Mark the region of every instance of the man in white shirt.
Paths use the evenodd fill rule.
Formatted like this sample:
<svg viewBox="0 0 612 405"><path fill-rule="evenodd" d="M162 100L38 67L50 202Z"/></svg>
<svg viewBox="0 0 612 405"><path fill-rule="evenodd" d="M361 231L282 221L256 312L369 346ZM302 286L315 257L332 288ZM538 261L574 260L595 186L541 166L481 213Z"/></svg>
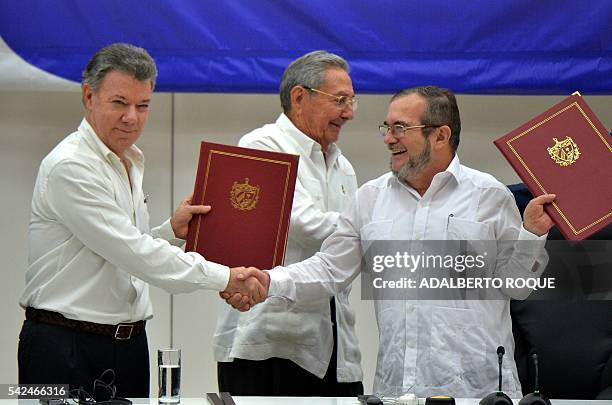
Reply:
<svg viewBox="0 0 612 405"><path fill-rule="evenodd" d="M235 395L282 396L353 396L363 393L361 359L354 324L354 315L348 302L349 286L330 299L326 297L301 303L291 307L283 300L269 300L245 313L240 313L226 306L220 312L214 339L214 351L218 366L219 389ZM325 51L313 51L295 60L285 69L280 86L280 96L283 112L274 123L265 125L243 136L239 143L241 146L300 155L300 159L285 259L286 264L299 262L319 251L322 241L335 230L340 213L346 206L357 189L355 172L336 144L343 124L352 119L356 105L348 64L343 58Z"/></svg>
<svg viewBox="0 0 612 405"><path fill-rule="evenodd" d="M532 200L525 211L523 225L512 195L504 185L489 175L461 165L456 152L459 143L460 119L455 98L451 91L432 86L402 90L391 99L386 120L379 128L391 155L391 172L367 183L358 190L355 200L340 217L336 231L324 242L320 252L306 261L270 270L269 300L283 297L297 304L331 294L348 284L362 271L371 272L372 268L362 268L364 255L371 244L382 240L392 247L399 242L408 252L415 246L424 246L424 241L463 240L474 245L479 241L492 241L498 250L491 258L493 275L502 278L538 278L546 266L547 256L543 247L552 222L543 209L543 204L552 202L554 195L544 195ZM463 397L481 398L497 388L497 346L504 345L507 353L503 367L504 389L512 398L521 397L521 391L513 355L514 348L509 307L510 297L524 299L532 291L527 288L500 288L498 299L479 300L443 299L414 299L414 292L405 292L408 299L374 300L379 330L379 348L374 392L385 395L412 392L420 397L441 394Z"/></svg>
<svg viewBox="0 0 612 405"><path fill-rule="evenodd" d="M144 49L125 44L113 44L99 50L90 61L83 73L82 96L86 112L78 130L67 137L50 152L41 163L33 194L29 230L29 251L25 290L19 304L26 309L26 318L20 334L18 358L20 384L69 384L71 388L83 388L93 395L93 382L107 369L113 369L117 397L149 397L149 365L145 322L153 316L147 282L174 293L205 289L220 291L228 288L247 294L253 303L264 290L252 275L262 275L252 269L232 268L207 261L196 253L185 253L178 246L184 242L191 215L208 213L210 206L192 206L190 197L183 200L173 217L157 228L149 229L146 201L142 190L144 155L134 144L139 137L145 124L157 73L154 61Z"/></svg>

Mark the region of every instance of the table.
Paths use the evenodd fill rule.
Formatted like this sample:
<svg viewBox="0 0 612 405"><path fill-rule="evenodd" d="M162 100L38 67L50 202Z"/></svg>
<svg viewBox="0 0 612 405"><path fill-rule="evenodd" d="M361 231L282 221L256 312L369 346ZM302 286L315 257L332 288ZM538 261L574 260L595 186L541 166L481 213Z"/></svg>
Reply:
<svg viewBox="0 0 612 405"><path fill-rule="evenodd" d="M333 405L360 405L359 401L355 398L313 397L245 397L235 396L234 399L236 405ZM612 405L612 400L558 400L552 399L552 405ZM0 405L39 405L39 400L34 400L1 399ZM205 398L183 398L179 405L210 405ZM157 398L143 399L131 399L135 405L159 405ZM478 405L480 399L470 398L456 399L456 405ZM419 405L424 405L425 399L419 399ZM514 405L518 405L519 399L513 399ZM70 404L74 404L71 400Z"/></svg>

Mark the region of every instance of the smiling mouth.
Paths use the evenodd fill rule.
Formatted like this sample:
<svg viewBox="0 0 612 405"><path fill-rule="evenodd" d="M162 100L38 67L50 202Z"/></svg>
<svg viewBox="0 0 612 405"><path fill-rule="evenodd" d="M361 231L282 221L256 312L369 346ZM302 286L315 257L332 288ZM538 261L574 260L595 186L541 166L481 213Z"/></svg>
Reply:
<svg viewBox="0 0 612 405"><path fill-rule="evenodd" d="M393 156L401 154L406 152L408 150L404 149L390 149L391 153Z"/></svg>

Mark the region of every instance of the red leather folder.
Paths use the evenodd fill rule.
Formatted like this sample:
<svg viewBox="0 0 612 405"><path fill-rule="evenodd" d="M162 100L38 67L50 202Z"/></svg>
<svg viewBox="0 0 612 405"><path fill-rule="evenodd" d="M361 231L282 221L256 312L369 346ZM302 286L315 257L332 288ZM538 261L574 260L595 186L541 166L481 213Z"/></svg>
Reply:
<svg viewBox="0 0 612 405"><path fill-rule="evenodd" d="M583 240L612 222L612 138L603 125L579 94L575 93L549 109L494 142L535 197L549 192L557 195L554 202L545 206L546 211L551 217L565 238L569 240Z"/></svg>
<svg viewBox="0 0 612 405"><path fill-rule="evenodd" d="M189 225L186 251L195 251L203 255L206 259L232 267L241 266L253 266L263 269L269 269L283 263L295 185L299 156L212 143L202 142L195 184L193 204L211 205L212 209L208 214L194 216Z"/></svg>

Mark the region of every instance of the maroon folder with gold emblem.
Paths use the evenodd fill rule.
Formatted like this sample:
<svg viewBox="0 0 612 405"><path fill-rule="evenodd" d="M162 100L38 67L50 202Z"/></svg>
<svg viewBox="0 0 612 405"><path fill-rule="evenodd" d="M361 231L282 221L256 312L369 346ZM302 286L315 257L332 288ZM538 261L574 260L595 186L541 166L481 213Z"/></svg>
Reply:
<svg viewBox="0 0 612 405"><path fill-rule="evenodd" d="M232 267L241 266L253 266L263 269L269 269L283 263L293 199L299 156L212 143L202 141L193 199L193 204L211 205L212 209L208 214L194 216L189 225L186 251L195 251L201 254L208 260Z"/></svg>
<svg viewBox="0 0 612 405"><path fill-rule="evenodd" d="M583 240L612 222L612 138L599 120L580 95L576 93L494 142L535 197L549 192L557 195L554 202L545 206L546 211L551 217L565 238L569 240Z"/></svg>

